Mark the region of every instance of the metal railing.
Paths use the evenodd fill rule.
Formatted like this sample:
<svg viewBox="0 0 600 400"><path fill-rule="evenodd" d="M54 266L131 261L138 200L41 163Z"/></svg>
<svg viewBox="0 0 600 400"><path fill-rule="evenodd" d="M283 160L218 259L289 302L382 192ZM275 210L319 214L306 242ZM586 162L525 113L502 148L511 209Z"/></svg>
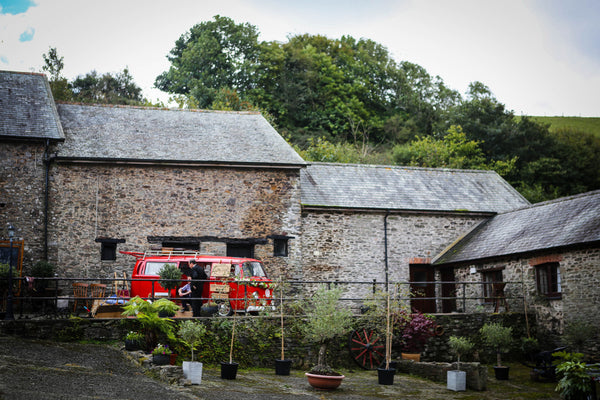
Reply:
<svg viewBox="0 0 600 400"><path fill-rule="evenodd" d="M13 300L20 315L34 309L42 308L42 313L59 312L67 302L67 308L76 301L90 303L99 300L106 304L122 304L128 300L127 296L119 296L119 284L125 281L130 289L130 295L136 294L131 288L140 282L151 282L151 289L149 295L142 298L149 300L154 300L164 296L156 294L164 293L159 284L159 279L105 278L78 278L52 277L50 278L36 278L32 281L25 278L15 278ZM458 312L493 312L492 306L497 310L498 302L503 302L504 308L508 310L508 304L515 308L524 301L524 282L504 282L505 288L502 296L484 296L482 288L490 282L431 281L433 282L389 282L388 287L395 301L403 302L414 309L416 304L427 304L434 309L422 310L427 313ZM269 288L274 305L296 301L304 303L320 285L341 287L344 293L340 301L359 311L362 305L373 298L376 293L385 291L387 285L374 279L370 281L342 281L320 280L303 281L295 280L272 282ZM75 296L71 285L76 282L105 284L106 288L104 296ZM248 291L244 290L245 295L241 297L226 297L227 301L244 301L248 304L256 299L248 297ZM417 292L413 289L417 287L433 287L433 296ZM243 285L253 281L237 280L233 281L203 280L210 283L233 282ZM185 300L198 300L207 301L214 300L205 292L202 298L185 298ZM451 295L442 294L443 285L452 285ZM178 302L183 298L176 296L168 298ZM6 289L6 278L0 281ZM4 309L4 294L0 309ZM280 284L285 290L281 293Z"/></svg>

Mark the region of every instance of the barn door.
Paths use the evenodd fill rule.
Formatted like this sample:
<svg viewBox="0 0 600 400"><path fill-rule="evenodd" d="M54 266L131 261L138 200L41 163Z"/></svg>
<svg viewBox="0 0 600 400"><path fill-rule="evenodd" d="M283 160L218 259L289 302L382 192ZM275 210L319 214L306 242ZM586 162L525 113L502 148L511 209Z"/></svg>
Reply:
<svg viewBox="0 0 600 400"><path fill-rule="evenodd" d="M409 266L410 273L411 300L411 307L414 312L419 311L423 313L435 313L436 311L435 295L434 270L430 265L419 265L413 264Z"/></svg>

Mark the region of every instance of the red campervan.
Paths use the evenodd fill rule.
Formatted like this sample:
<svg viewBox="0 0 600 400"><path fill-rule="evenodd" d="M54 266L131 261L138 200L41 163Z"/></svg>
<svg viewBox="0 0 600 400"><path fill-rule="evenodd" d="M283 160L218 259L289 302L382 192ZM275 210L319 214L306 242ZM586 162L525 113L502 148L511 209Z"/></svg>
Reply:
<svg viewBox="0 0 600 400"><path fill-rule="evenodd" d="M231 315L233 311L240 312L256 312L272 306L272 282L267 276L261 262L255 259L206 255L191 251L164 251L143 252L120 252L136 257L136 263L132 273L131 296L138 296L145 298L170 297L177 298L177 290L172 290L171 294L158 283L160 269L166 264L174 264L184 273L190 270L190 260L194 259L205 271L209 280L204 284L203 297L203 303L209 303L217 306L217 313L222 316Z"/></svg>

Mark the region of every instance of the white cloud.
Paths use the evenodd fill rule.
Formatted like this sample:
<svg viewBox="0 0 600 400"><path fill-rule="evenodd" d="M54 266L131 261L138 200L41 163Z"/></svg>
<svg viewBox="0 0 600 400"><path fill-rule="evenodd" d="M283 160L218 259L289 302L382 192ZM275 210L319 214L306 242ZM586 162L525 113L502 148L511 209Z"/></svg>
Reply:
<svg viewBox="0 0 600 400"><path fill-rule="evenodd" d="M590 48L589 43L599 43L600 39L575 42L582 34L570 34L572 23L581 24L584 17L595 24L599 17L596 6L588 15L578 13L576 23L560 15L560 2L553 3L558 10L544 12L544 2L507 0L503 1L457 0L346 2L340 0L297 2L266 0L205 1L179 0L168 2L145 0L106 0L99 2L76 0L40 0L24 14L0 16L0 59L6 69L41 71L42 55L52 45L64 59L66 76L70 79L95 69L99 72L117 72L128 66L135 82L143 88L145 97L166 99L167 95L152 88L155 77L170 67L166 57L178 37L197 23L209 20L218 14L255 25L261 33L260 39L286 41L287 35L308 33L337 38L345 34L357 38L366 37L386 46L398 61L407 60L423 66L431 75L439 75L447 85L464 93L469 82L478 80L489 86L499 100L518 114L599 116L600 105L596 95L600 90L600 72L596 49ZM19 42L19 36L29 28L35 29L35 34L30 42ZM562 25L556 22L560 16Z"/></svg>

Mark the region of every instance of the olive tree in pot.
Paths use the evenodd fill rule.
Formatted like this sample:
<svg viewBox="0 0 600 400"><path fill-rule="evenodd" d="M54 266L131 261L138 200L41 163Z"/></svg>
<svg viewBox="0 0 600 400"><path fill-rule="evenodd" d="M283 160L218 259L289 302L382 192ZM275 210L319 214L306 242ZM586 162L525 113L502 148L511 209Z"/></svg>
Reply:
<svg viewBox="0 0 600 400"><path fill-rule="evenodd" d="M182 271L174 264L170 264L168 263L163 265L159 272L159 282L162 287L166 289L169 293L169 297L171 297L172 291L180 285L182 277Z"/></svg>
<svg viewBox="0 0 600 400"><path fill-rule="evenodd" d="M466 372L460 370L460 357L467 354L472 350L474 343L466 337L460 336L451 336L448 342L451 352L457 356L457 370L453 370L447 371L447 388L456 391L466 391Z"/></svg>
<svg viewBox="0 0 600 400"><path fill-rule="evenodd" d="M185 378L190 380L192 384L201 384L203 363L194 361L194 348L201 343L202 339L206 333L206 329L204 325L191 320L186 320L179 325L178 336L188 345L190 346L191 352L191 361L184 361L182 366Z"/></svg>
<svg viewBox="0 0 600 400"><path fill-rule="evenodd" d="M495 350L497 358L497 365L494 366L495 376L497 380L507 380L509 377L509 367L502 365L501 353L509 351L513 339L512 336L512 328L503 326L499 323L486 323L480 330L484 343Z"/></svg>
<svg viewBox="0 0 600 400"><path fill-rule="evenodd" d="M307 307L307 321L304 327L304 332L307 338L319 345L318 361L316 366L311 369L306 375L310 385L316 388L324 390L331 390L336 388L340 385L344 375L340 374L327 365L326 359L327 345L330 340L339 335L346 333L350 326L351 320L351 311L339 306L339 300L342 292L341 288L328 289L325 285L321 285L308 302Z"/></svg>
<svg viewBox="0 0 600 400"><path fill-rule="evenodd" d="M388 291L387 295L386 312L386 337L385 342L386 350L385 355L384 368L380 367L378 369L378 380L379 384L388 385L392 385L394 380L395 373L396 369L390 367L391 362L392 342L392 318L390 306L390 295Z"/></svg>
<svg viewBox="0 0 600 400"><path fill-rule="evenodd" d="M236 377L239 363L233 361L233 352L235 339L236 327L236 315L235 310L233 313L231 333L230 347L229 358L229 362L221 362L221 378L224 379L234 380Z"/></svg>
<svg viewBox="0 0 600 400"><path fill-rule="evenodd" d="M292 359L285 359L285 343L284 320L284 312L283 295L284 291L282 278L278 281L278 286L280 294L280 312L281 346L281 357L279 360L275 360L276 375L288 376L290 373L292 363Z"/></svg>

